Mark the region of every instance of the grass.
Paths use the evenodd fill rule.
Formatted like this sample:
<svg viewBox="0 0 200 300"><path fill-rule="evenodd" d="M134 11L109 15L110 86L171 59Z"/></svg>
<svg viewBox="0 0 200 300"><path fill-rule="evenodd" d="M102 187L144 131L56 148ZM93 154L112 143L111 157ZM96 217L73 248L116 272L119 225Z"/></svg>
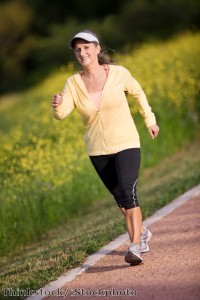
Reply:
<svg viewBox="0 0 200 300"><path fill-rule="evenodd" d="M9 288L25 290L29 288L33 290L37 289L54 280L63 273L81 264L88 255L93 253L120 234L125 232L124 220L114 202L108 193L105 198L92 204L82 209L75 217L56 229L49 231L47 235L38 242L32 243L18 250L13 249L13 253L1 258L1 289ZM200 182L200 140L188 145L176 153L164 160L155 167L147 169L142 172L139 184L139 196L144 218L149 216L158 209L179 195ZM4 297L2 292L0 296L1 299L9 299ZM20 297L12 297L12 299L23 299Z"/></svg>
<svg viewBox="0 0 200 300"><path fill-rule="evenodd" d="M66 78L74 72L73 65L68 65L35 87L24 92L3 97L0 102L0 222L1 288L27 289L26 288L36 289L44 285L58 276L83 262L85 257L94 252L120 234L125 232L124 220L113 201L96 174L88 158L82 137L84 129L78 111L73 112L68 119L58 122L52 119L50 101L53 94L61 91ZM139 198L145 218L183 192L200 182L199 126L200 117L199 94L199 74L200 34L187 33L163 43L145 44L133 52L118 58L121 64L127 67L141 84L156 115L161 131L158 139L152 141L136 108L133 99L129 99L130 108L141 137L142 155L141 177L139 183Z"/></svg>
<svg viewBox="0 0 200 300"><path fill-rule="evenodd" d="M0 238L0 255L6 255L23 245L40 240L51 230L65 223L87 206L94 205L107 196L106 192L87 156L82 136L84 128L79 115L76 110L65 120L58 122L51 117L51 95L62 90L66 78L74 72L73 65L68 65L33 88L15 95L6 95L0 102ZM156 164L191 141L195 140L199 129L200 112L199 108L199 77L200 33L192 34L188 33L162 43L143 44L139 49L118 58L122 65L128 67L134 76L142 85L148 97L149 102L155 113L161 129L159 139L152 141L145 127L132 98L129 99L130 108L141 137L142 151L142 170Z"/></svg>

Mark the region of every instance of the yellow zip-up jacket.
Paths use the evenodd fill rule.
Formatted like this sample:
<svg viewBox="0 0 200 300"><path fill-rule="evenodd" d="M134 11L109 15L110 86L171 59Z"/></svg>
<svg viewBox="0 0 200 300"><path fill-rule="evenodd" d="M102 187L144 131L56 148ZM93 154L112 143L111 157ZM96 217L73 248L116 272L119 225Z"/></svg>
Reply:
<svg viewBox="0 0 200 300"><path fill-rule="evenodd" d="M136 148L140 147L140 142L139 135L132 117L126 97L126 92L134 97L140 112L144 119L146 126L148 127L156 124L155 116L150 107L143 91L139 83L135 80L127 69L118 65L108 65L109 71L101 96L99 109L98 110L90 97L79 72L67 79L63 92L64 94L62 104L58 107L53 109L53 116L58 120L67 117L76 106L82 118L85 128L84 138L86 145L87 151L90 156L112 154L130 148Z"/></svg>

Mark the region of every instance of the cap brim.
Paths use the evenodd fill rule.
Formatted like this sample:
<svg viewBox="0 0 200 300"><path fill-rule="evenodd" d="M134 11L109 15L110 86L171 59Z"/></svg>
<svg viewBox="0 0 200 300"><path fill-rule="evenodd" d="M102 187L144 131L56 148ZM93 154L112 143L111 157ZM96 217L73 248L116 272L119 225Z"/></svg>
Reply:
<svg viewBox="0 0 200 300"><path fill-rule="evenodd" d="M72 49L73 49L75 40L80 39L84 40L85 41L90 43L93 42L97 42L95 43L99 44L99 40L93 35L89 33L83 32L81 32L77 34L70 40L69 44L69 48Z"/></svg>

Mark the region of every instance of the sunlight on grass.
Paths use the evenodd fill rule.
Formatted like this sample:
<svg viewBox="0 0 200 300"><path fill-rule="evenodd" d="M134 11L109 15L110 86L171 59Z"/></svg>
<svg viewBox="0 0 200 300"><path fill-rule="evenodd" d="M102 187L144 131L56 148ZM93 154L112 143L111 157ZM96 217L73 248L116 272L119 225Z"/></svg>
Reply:
<svg viewBox="0 0 200 300"><path fill-rule="evenodd" d="M5 256L23 245L41 240L47 235L49 231L64 224L79 212L108 196L108 193L98 178L88 158L82 136L84 129L78 112L74 111L67 120L58 122L52 118L50 104L52 94L62 91L66 78L74 72L73 65L63 67L36 87L16 95L5 96L0 103L0 184L1 188L0 193L0 253ZM161 129L159 139L151 140L132 98L129 99L132 113L140 133L142 148L142 170L155 165L171 154L196 138L199 128L199 78L200 68L198 59L200 52L199 46L200 34L186 34L163 43L145 44L134 52L117 58L121 64L129 68L135 78L141 83L156 114L159 125ZM156 192L156 187L152 190Z"/></svg>
<svg viewBox="0 0 200 300"><path fill-rule="evenodd" d="M18 288L25 289L27 288L36 289L46 284L72 268L78 266L89 255L95 252L108 242L112 240L120 234L125 233L125 224L124 220L111 196L107 194L107 197L95 203L79 212L75 217L56 229L51 230L42 240L23 247L16 252L1 258L1 288ZM139 197L144 217L150 216L153 212L179 195L200 182L200 152L198 151L200 147L200 141L191 144L164 160L155 167L145 170L141 176L138 189L139 193Z"/></svg>

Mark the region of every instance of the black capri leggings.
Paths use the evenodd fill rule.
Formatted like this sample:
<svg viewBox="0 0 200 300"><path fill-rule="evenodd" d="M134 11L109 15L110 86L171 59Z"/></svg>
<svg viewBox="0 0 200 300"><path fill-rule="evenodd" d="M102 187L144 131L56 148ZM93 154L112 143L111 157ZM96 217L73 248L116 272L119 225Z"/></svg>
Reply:
<svg viewBox="0 0 200 300"><path fill-rule="evenodd" d="M138 179L140 164L140 148L131 148L119 152L115 154L104 155L94 156L90 156L90 159L99 176L107 188L113 195L119 207L122 207L126 209L129 209L140 206L137 197L136 191L136 187Z"/></svg>

